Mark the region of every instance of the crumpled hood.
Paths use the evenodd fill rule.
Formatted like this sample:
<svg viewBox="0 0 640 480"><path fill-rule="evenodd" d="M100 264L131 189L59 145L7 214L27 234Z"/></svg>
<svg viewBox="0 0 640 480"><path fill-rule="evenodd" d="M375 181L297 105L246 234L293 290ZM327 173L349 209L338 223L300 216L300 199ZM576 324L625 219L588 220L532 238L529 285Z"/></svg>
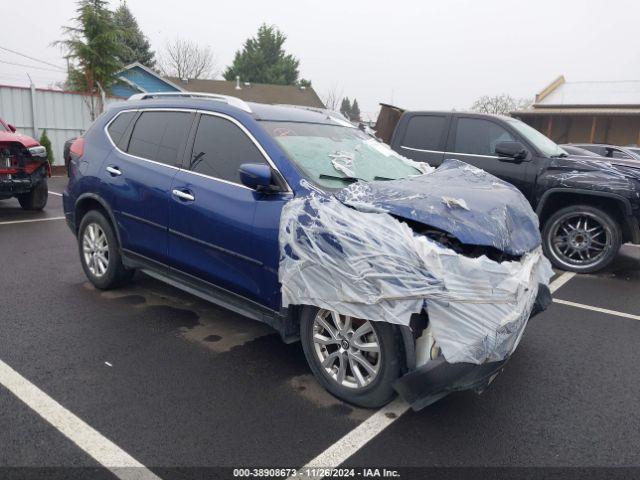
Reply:
<svg viewBox="0 0 640 480"><path fill-rule="evenodd" d="M21 143L23 147L28 148L39 145L39 143L31 137L17 133L0 131L0 143L11 142Z"/></svg>
<svg viewBox="0 0 640 480"><path fill-rule="evenodd" d="M538 219L524 196L513 186L478 168L457 160L446 160L434 172L398 180L363 183L359 182L341 190L335 195L341 202L362 211L383 211L400 218L411 220L440 229L454 236L465 244L491 246L510 255L520 255L533 250L541 244Z"/></svg>

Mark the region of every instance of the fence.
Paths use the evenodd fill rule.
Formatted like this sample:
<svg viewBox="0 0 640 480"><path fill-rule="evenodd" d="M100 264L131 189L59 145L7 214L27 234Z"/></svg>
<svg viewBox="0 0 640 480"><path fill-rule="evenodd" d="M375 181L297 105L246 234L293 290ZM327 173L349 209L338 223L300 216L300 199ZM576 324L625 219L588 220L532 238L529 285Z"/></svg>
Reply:
<svg viewBox="0 0 640 480"><path fill-rule="evenodd" d="M0 85L0 115L5 121L14 125L19 132L39 140L42 131L46 129L47 135L51 141L54 160L54 165L64 165L63 148L66 140L82 135L91 124L90 112L84 96L78 93L25 87L6 86ZM105 100L107 104L123 100L115 97L109 97Z"/></svg>

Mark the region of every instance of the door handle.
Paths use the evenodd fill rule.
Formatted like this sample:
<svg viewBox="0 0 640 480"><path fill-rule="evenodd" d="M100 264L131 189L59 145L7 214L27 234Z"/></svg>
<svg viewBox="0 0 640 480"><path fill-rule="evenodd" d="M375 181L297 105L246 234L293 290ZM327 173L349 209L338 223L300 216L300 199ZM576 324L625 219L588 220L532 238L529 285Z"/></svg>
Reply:
<svg viewBox="0 0 640 480"><path fill-rule="evenodd" d="M120 170L116 167L111 166L107 166L105 170L113 176L118 176L122 175L122 171Z"/></svg>
<svg viewBox="0 0 640 480"><path fill-rule="evenodd" d="M189 192L176 189L172 190L173 195L182 200L189 201L194 201L195 197Z"/></svg>

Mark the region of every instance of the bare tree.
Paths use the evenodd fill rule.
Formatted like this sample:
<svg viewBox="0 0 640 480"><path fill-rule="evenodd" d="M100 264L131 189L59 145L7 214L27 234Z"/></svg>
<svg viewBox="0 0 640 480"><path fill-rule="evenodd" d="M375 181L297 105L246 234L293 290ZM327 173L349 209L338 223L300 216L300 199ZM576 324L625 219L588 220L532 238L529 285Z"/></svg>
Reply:
<svg viewBox="0 0 640 480"><path fill-rule="evenodd" d="M499 95L491 96L486 95L481 97L473 103L470 110L482 113L503 115L507 115L511 112L516 110L528 108L532 102L530 99L525 99L523 98L517 99L507 94L503 94Z"/></svg>
<svg viewBox="0 0 640 480"><path fill-rule="evenodd" d="M168 42L163 50L160 54L158 63L161 73L166 76L177 77L181 79L190 79L215 78L219 73L213 51L210 46L201 46L192 41L177 37L173 40Z"/></svg>
<svg viewBox="0 0 640 480"><path fill-rule="evenodd" d="M338 88L335 84L322 96L322 101L327 109L333 111L339 111L340 107L343 97L343 90Z"/></svg>

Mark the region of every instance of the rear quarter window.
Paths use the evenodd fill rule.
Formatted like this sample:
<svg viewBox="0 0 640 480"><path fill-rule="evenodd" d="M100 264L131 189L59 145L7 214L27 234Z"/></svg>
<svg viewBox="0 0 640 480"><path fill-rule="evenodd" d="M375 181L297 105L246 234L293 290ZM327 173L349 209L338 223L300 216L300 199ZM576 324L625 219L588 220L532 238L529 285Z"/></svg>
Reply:
<svg viewBox="0 0 640 480"><path fill-rule="evenodd" d="M125 134L136 114L136 112L125 112L116 116L116 117L109 125L107 129L109 135L114 144L121 150L126 151L126 138Z"/></svg>
<svg viewBox="0 0 640 480"><path fill-rule="evenodd" d="M417 149L438 151L442 150L442 142L447 118L444 116L430 115L418 115L410 118L408 122L402 146Z"/></svg>

